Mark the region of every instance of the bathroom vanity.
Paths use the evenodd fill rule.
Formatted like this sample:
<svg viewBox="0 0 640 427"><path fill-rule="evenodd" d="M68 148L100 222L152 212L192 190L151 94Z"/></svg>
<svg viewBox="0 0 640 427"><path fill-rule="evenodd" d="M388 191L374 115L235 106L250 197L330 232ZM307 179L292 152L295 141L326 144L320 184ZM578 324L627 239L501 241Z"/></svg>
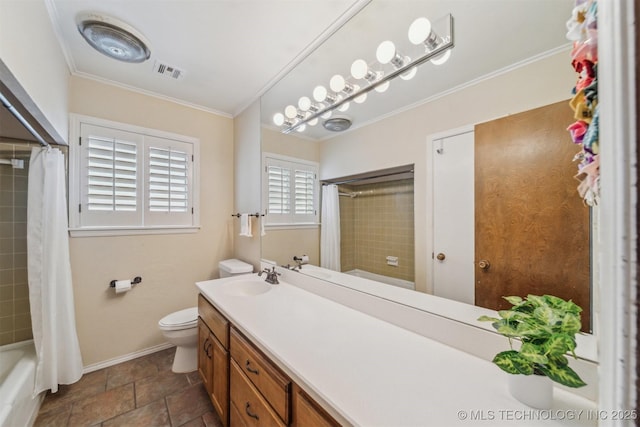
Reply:
<svg viewBox="0 0 640 427"><path fill-rule="evenodd" d="M243 426L261 425L270 426L339 426L339 424L273 362L233 325L201 294L198 303L199 319L198 370L212 402L224 425Z"/></svg>
<svg viewBox="0 0 640 427"><path fill-rule="evenodd" d="M284 272L279 285L267 284L255 274L198 282L199 295L200 334L199 369L212 400L225 425L323 426L346 425L374 426L471 425L484 422L514 425L597 425L596 406L593 401L556 387L552 411L534 410L516 401L507 391L507 375L489 361L395 325L307 290L296 281L301 274Z"/></svg>

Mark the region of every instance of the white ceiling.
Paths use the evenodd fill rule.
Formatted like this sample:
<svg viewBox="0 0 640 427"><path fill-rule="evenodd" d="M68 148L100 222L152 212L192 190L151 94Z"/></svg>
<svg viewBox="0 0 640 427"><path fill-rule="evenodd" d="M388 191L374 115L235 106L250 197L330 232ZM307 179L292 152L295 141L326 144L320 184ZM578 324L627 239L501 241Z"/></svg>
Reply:
<svg viewBox="0 0 640 427"><path fill-rule="evenodd" d="M172 99L210 111L231 116L235 116L257 99L292 62L329 28L335 25L363 4L363 0L325 0L321 1L299 0L88 0L46 0L72 73L77 75L95 78ZM117 19L131 26L150 42L151 58L140 64L124 63L100 54L87 44L76 29L76 16L87 11ZM185 71L184 78L176 80L153 73L156 60Z"/></svg>
<svg viewBox="0 0 640 427"><path fill-rule="evenodd" d="M356 58L375 59L375 48L382 40L391 39L399 46L405 43L407 27L416 17L426 16L435 21L450 12L455 19L455 45L451 59L444 65L437 67L428 63L421 66L415 79L409 82L396 79L384 96L372 92L365 103L351 108L346 114L353 119L355 128L390 112L429 98L520 61L569 44L564 36L564 22L570 17L573 0L45 0L72 74L115 84L227 116L233 117L257 100L262 99L263 124L268 125L273 114L304 95L310 96L314 85L325 84L334 73L348 74L351 62ZM88 11L115 18L133 27L150 42L151 59L139 64L123 63L100 54L87 44L76 29L76 16ZM153 73L156 60L183 70L184 78L176 80ZM330 133L318 126L304 132L312 139L326 138Z"/></svg>

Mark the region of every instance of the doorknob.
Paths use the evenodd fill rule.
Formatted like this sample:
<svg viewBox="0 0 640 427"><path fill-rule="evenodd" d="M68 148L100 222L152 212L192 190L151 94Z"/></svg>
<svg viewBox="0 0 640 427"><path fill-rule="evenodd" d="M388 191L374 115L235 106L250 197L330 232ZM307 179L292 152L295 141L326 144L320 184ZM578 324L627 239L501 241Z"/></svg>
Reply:
<svg viewBox="0 0 640 427"><path fill-rule="evenodd" d="M487 260L480 260L478 264L479 268L486 270L487 269L490 267L490 262Z"/></svg>
<svg viewBox="0 0 640 427"><path fill-rule="evenodd" d="M444 253L438 253L436 257L439 261L443 261L446 257Z"/></svg>

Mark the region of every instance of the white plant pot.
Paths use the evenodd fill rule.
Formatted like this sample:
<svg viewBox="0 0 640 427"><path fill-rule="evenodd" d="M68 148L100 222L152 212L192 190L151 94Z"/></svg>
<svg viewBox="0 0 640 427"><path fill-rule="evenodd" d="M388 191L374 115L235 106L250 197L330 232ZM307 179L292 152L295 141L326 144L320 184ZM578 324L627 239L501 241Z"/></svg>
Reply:
<svg viewBox="0 0 640 427"><path fill-rule="evenodd" d="M549 377L537 375L508 375L508 385L510 393L519 401L533 408L540 409L550 409L553 402L553 384Z"/></svg>

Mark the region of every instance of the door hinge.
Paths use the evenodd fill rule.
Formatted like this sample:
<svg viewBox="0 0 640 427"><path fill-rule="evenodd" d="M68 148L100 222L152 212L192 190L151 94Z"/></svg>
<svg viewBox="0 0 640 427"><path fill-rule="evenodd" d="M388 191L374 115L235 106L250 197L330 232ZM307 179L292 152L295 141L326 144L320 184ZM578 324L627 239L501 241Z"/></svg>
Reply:
<svg viewBox="0 0 640 427"><path fill-rule="evenodd" d="M82 212L81 209L81 204L79 204L78 207L78 212L81 213Z"/></svg>
<svg viewBox="0 0 640 427"><path fill-rule="evenodd" d="M78 138L79 142L80 147L82 144L82 138L80 137Z"/></svg>
<svg viewBox="0 0 640 427"><path fill-rule="evenodd" d="M192 153L191 159L193 163L194 161L194 155Z"/></svg>
<svg viewBox="0 0 640 427"><path fill-rule="evenodd" d="M191 211L192 216L194 213L194 209L192 206Z"/></svg>

